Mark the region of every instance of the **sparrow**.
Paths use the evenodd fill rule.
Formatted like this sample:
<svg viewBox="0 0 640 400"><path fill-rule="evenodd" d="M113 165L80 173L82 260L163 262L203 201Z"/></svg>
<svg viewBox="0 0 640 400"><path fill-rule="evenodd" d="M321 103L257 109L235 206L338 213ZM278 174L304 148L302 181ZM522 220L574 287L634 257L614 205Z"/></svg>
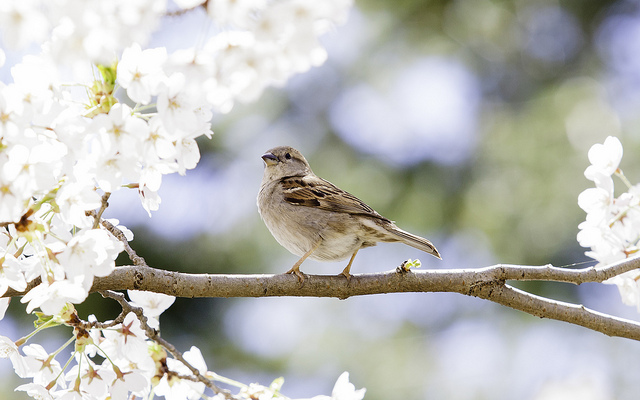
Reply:
<svg viewBox="0 0 640 400"><path fill-rule="evenodd" d="M415 235L398 228L394 222L384 217L355 196L314 174L304 156L297 150L289 146L280 146L271 149L262 155L265 167L262 181L257 199L258 210L264 223L279 244L300 258L287 273L295 274L303 284L305 277L299 267L308 258L324 261L340 261L349 258L349 262L341 274L351 281L350 268L359 249L374 246L379 242L401 242L430 254L441 260L439 252L429 240Z"/></svg>

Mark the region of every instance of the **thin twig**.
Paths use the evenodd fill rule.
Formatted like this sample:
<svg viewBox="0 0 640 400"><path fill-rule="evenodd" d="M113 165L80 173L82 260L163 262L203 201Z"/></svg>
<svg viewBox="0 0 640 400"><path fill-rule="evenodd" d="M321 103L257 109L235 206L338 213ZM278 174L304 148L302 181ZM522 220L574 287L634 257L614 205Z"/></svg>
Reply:
<svg viewBox="0 0 640 400"><path fill-rule="evenodd" d="M640 268L640 257L628 258L608 265L597 267L591 267L576 269L560 267L555 267L551 265L539 266L524 266L505 264L499 264L495 266L487 267L477 271L492 270L496 279L509 280L541 280L580 284L588 282L601 282L626 272Z"/></svg>
<svg viewBox="0 0 640 400"><path fill-rule="evenodd" d="M146 262L143 257L139 256L135 251L130 245L124 233L114 225L108 221L104 219L100 219L97 214L95 210L86 211L86 215L94 217L108 231L121 242L123 243L125 251L129 256L130 260L137 266L148 266Z"/></svg>
<svg viewBox="0 0 640 400"><path fill-rule="evenodd" d="M108 322L101 322L97 321L91 322L83 320L78 317L76 321L72 325L75 327L87 330L92 329L107 329L119 324L123 322L127 314L124 310L113 320Z"/></svg>
<svg viewBox="0 0 640 400"><path fill-rule="evenodd" d="M130 245L124 233L114 225L108 221L103 219L101 222L102 226L119 240L123 243L125 251L126 251L131 261L137 266L142 266L146 267L148 266L146 262L143 257L139 256L133 249Z"/></svg>
<svg viewBox="0 0 640 400"><path fill-rule="evenodd" d="M111 194L110 192L106 192L102 195L101 200L101 206L99 210L93 215L94 219L93 229L95 229L99 226L102 215L108 206L108 200Z"/></svg>

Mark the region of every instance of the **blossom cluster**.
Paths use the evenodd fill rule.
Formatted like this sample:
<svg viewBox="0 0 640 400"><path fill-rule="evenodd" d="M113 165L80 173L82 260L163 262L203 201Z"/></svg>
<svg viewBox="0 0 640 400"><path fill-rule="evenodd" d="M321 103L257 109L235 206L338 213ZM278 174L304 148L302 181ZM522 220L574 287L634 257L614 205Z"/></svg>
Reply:
<svg viewBox="0 0 640 400"><path fill-rule="evenodd" d="M191 368L197 369L200 375L209 379L229 383L239 387L238 395L219 393L210 398L217 400L227 399L231 396L236 399L288 399L279 392L283 382L282 378L275 381L268 387L256 384L246 385L229 380L209 371L200 350L193 346L181 356L185 362L169 357L165 349L146 337L146 330L158 325L158 316L173 303L174 298L166 295L146 292L128 291L132 306L141 308L148 322L142 323L135 312L128 312L121 322L109 321L99 324L94 316L90 316L88 321L81 321L72 305L67 303L60 313L52 317L41 316L34 333L15 342L5 336L0 336L0 357L9 358L18 376L33 380L16 388L37 399L86 399L91 400L141 398L148 398L152 395L164 396L166 400L191 400L204 398L207 387L204 382L188 378L191 374ZM72 337L56 351L49 353L39 343L25 345L38 331L58 325L74 327ZM312 400L360 400L364 397L365 389L356 390L346 372L339 377L331 396L316 396ZM68 359L76 363L65 362L64 367L58 359L66 347L74 342L74 348Z"/></svg>
<svg viewBox="0 0 640 400"><path fill-rule="evenodd" d="M90 327L97 322L94 316L90 316L89 321L83 325L71 304L66 304L59 313L51 317L40 315L35 332L15 342L5 337L0 337L0 355L10 359L18 376L32 379L32 382L19 386L16 390L27 392L31 397L47 399L62 398L104 399L111 393L112 397L126 399L128 393L140 393L149 392L150 375L159 368L154 365L154 356L159 362L167 358L162 349L148 341L137 317L133 312L128 313L121 323L104 323L100 329ZM67 343L57 350L50 353L37 343L25 345L37 332L58 325L73 326L73 335ZM140 302L146 313L158 315L172 304L174 299L170 296L140 292L129 292L130 297ZM63 368L56 358L71 343L75 344L70 360L76 360L75 364L67 370L69 362Z"/></svg>
<svg viewBox="0 0 640 400"><path fill-rule="evenodd" d="M587 213L585 221L580 224L577 239L581 246L591 249L585 253L604 265L634 256L640 249L640 184L632 185L627 179L619 167L623 154L623 147L618 138L609 136L602 144L594 144L588 152L590 164L584 172L586 178L594 182L594 187L585 190L578 196L578 204ZM640 311L640 270L632 270L605 281L605 283L618 285L624 304L636 305ZM620 178L626 186L627 191L615 197L613 175Z"/></svg>
<svg viewBox="0 0 640 400"><path fill-rule="evenodd" d="M148 396L151 392L171 398L200 398L205 385L175 378L191 372L182 364L170 358L159 375L158 358L163 353L146 336L134 314L127 315L124 322L104 328L81 328L68 310L86 299L95 278L109 275L115 267L115 260L134 235L116 220L107 221L127 237L117 239L101 217L109 197L121 190L136 189L149 216L162 203L158 193L164 175L177 172L183 174L197 165L200 156L196 138L212 135L211 121L214 112L228 112L236 101L254 101L267 86L283 84L290 76L325 62L326 53L317 38L345 19L353 0L301 1L297 0L175 1L180 10L168 12L168 0L7 0L0 2L0 33L7 50L30 51L38 44L38 53L24 56L21 62L11 67L12 82L0 82L0 294L29 291L21 298L28 311L50 316L49 322L74 327L75 357L68 372L55 361L56 352L49 354L38 344L27 345L1 337L0 356L11 358L18 375L34 381L20 388L36 398L106 398L127 398L131 393ZM147 48L152 34L169 14L188 12L193 8L204 8L216 31L171 54L163 47ZM206 368L196 348L183 355L204 372ZM145 307L146 324L155 329L160 328L151 307ZM0 299L0 320L4 315L10 299ZM6 53L0 49L0 67L7 61ZM97 354L105 361L92 361ZM256 393L267 388L254 386Z"/></svg>
<svg viewBox="0 0 640 400"><path fill-rule="evenodd" d="M324 62L328 54L317 39L337 24L344 23L353 0L330 0L319 2L292 0L271 1L259 0L230 1L175 0L182 11L201 6L206 8L207 14L218 29L216 34L211 35L198 47L186 47L163 57L159 48L154 56L127 60L127 66L123 68L120 84L135 83L127 89L132 100L144 103L163 75L181 74L186 77L186 84L174 83L174 87L185 85L180 89L195 105L206 96L207 103L219 111L229 111L235 100L254 101L266 86L282 84L293 74L303 72ZM58 65L70 65L80 70L87 61L96 64L109 64L135 43L145 47L167 13L167 0L115 0L107 2L99 0L5 0L0 5L0 31L6 45L11 48L25 47L31 43L43 43L43 53ZM203 38L193 38L194 45Z"/></svg>
<svg viewBox="0 0 640 400"><path fill-rule="evenodd" d="M165 12L167 4L163 0L117 1L112 2L61 0L55 2L34 0L8 0L0 5L0 25L5 43L15 47L24 46L33 41L43 41L41 54L28 56L11 69L13 83L0 83L0 223L7 227L0 244L4 256L0 260L0 289L24 290L28 282L39 276L42 282L22 300L30 302L29 311L44 304L46 313L55 314L66 301L77 303L85 299L94 277L109 274L123 246L96 224L85 212L101 206L101 194L109 194L126 187L138 189L143 207L149 212L158 208L161 200L158 194L163 175L195 168L200 156L195 139L203 135L210 136L212 111L228 111L235 100L254 100L266 85L282 83L291 75L323 62L326 55L317 38L332 25L343 21L351 0L336 0L320 3L292 1L206 2L209 15L224 29L210 38L202 48L187 48L168 55L165 48L141 49ZM75 79L82 63L96 65L92 73L100 79L67 83L61 78L70 71ZM183 7L196 7L198 2L176 2Z"/></svg>

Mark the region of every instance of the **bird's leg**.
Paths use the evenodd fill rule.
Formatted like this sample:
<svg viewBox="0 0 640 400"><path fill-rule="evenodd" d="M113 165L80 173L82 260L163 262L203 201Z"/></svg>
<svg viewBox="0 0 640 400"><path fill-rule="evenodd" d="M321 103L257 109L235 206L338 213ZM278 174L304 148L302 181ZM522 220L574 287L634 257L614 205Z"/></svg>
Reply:
<svg viewBox="0 0 640 400"><path fill-rule="evenodd" d="M348 282L350 282L351 277L350 270L352 264L354 260L357 253L358 253L359 249L356 249L356 250L351 257L350 260L348 264L341 273L341 275L345 276Z"/></svg>
<svg viewBox="0 0 640 400"><path fill-rule="evenodd" d="M322 238L320 238L316 244L300 258L286 274L295 274L300 282L304 284L305 276L299 269L300 265L319 247L322 242Z"/></svg>

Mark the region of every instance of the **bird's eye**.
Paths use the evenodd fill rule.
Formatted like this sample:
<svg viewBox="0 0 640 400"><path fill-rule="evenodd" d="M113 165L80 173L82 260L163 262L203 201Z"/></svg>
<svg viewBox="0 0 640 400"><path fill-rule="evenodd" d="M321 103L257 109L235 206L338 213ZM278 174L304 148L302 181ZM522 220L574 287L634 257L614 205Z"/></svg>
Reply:
<svg viewBox="0 0 640 400"><path fill-rule="evenodd" d="M289 160L290 159L292 158L290 153L286 153L285 156L285 158Z"/></svg>

